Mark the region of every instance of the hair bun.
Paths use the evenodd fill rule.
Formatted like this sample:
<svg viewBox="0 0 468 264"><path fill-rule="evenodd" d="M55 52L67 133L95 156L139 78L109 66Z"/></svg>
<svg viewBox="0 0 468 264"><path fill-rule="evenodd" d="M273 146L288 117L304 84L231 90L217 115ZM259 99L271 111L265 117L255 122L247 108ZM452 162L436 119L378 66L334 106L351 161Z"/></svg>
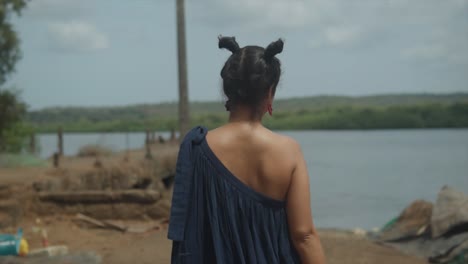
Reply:
<svg viewBox="0 0 468 264"><path fill-rule="evenodd" d="M279 40L273 42L269 44L265 50L264 55L265 60L270 60L277 54L281 53L283 49L284 43L285 42L281 39L277 39Z"/></svg>
<svg viewBox="0 0 468 264"><path fill-rule="evenodd" d="M220 35L218 37L219 43L218 41L218 46L221 50L223 48L227 49L233 53L235 53L240 50L240 48L234 37L224 37Z"/></svg>

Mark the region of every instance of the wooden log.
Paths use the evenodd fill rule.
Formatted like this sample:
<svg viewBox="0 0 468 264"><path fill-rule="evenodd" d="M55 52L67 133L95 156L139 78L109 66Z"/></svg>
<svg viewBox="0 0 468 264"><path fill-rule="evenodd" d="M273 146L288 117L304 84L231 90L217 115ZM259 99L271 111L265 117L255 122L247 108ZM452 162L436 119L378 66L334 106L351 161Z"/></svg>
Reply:
<svg viewBox="0 0 468 264"><path fill-rule="evenodd" d="M39 193L40 200L45 201L60 203L153 203L157 201L161 198L161 194L157 191L151 190L125 190L121 191L89 191L61 192L47 192Z"/></svg>

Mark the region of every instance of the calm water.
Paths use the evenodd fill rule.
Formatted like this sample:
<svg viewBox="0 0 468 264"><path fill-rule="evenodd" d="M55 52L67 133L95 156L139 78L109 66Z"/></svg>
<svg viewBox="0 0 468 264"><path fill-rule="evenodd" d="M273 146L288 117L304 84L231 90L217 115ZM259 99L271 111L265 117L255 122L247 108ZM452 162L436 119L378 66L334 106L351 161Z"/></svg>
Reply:
<svg viewBox="0 0 468 264"><path fill-rule="evenodd" d="M280 132L296 139L301 145L309 167L311 182L312 208L316 225L320 227L350 228L359 227L367 229L381 226L397 214L407 205L415 199L423 199L435 201L438 190L446 183L468 194L468 129L462 130L398 130L376 131L284 131ZM124 133L112 133L108 134L64 134L65 150L66 155L75 154L80 146L87 144L101 144L119 150L143 147L144 133L130 133L127 140ZM56 149L56 135L40 135L39 139L41 146L41 157L49 157ZM162 136L168 137L168 133L163 133Z"/></svg>

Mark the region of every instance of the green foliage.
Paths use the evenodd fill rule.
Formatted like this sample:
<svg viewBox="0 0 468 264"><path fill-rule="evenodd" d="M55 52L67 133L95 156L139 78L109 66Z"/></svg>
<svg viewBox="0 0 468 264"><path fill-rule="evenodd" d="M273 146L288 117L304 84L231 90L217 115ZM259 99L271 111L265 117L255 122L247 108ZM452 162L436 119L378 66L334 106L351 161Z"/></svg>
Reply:
<svg viewBox="0 0 468 264"><path fill-rule="evenodd" d="M26 105L20 101L18 93L13 92L9 90L0 90L0 135L1 137L2 131L6 130L9 126L15 123L20 121L22 117L26 114Z"/></svg>
<svg viewBox="0 0 468 264"><path fill-rule="evenodd" d="M372 129L438 127L468 127L466 117L468 101L468 94L460 93L440 95L424 94L367 96L360 97L326 96L285 99L276 100L274 104L274 116L264 118L266 126L275 129ZM143 131L147 129L158 130L169 130L177 128L177 103L165 103L155 105L139 105L123 107L81 108L50 108L28 113L28 121L42 132L55 132L60 125L67 132L123 131ZM226 122L228 114L225 110L221 102L193 102L190 107L192 116L191 122L192 126L200 124L213 128Z"/></svg>
<svg viewBox="0 0 468 264"><path fill-rule="evenodd" d="M32 127L21 122L26 113L26 106L19 98L19 94L8 90L0 91L0 152L19 152L25 145L25 141L32 132Z"/></svg>
<svg viewBox="0 0 468 264"><path fill-rule="evenodd" d="M0 89L0 152L19 152L23 149L26 139L31 132L31 128L21 123L22 119L26 113L26 105L19 100L19 95L11 91ZM25 7L27 0L0 0L0 87L6 82L7 78L15 69L16 62L20 59L21 55L19 47L19 39L10 22L11 14L20 15L21 10Z"/></svg>
<svg viewBox="0 0 468 264"><path fill-rule="evenodd" d="M0 85L4 84L6 80L8 75L14 71L16 62L20 59L21 55L19 47L19 38L14 30L12 25L9 21L11 13L16 13L18 16L26 4L26 0L0 0Z"/></svg>
<svg viewBox="0 0 468 264"><path fill-rule="evenodd" d="M19 153L26 149L27 149L30 137L33 133L33 128L29 125L22 122L17 122L4 131L0 138L1 139L0 146L0 153L4 152L7 153Z"/></svg>
<svg viewBox="0 0 468 264"><path fill-rule="evenodd" d="M382 129L405 128L455 128L468 127L468 103L457 103L448 105L439 105L435 104L408 106L376 107L354 107L334 108L315 111L307 113L289 113L283 114L284 117L274 117L266 121L266 124L273 129Z"/></svg>

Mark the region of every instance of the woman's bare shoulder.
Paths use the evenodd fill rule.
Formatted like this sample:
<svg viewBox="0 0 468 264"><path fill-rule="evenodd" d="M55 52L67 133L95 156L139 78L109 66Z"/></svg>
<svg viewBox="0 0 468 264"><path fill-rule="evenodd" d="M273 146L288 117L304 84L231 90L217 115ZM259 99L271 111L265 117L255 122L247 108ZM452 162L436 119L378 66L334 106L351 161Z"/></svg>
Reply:
<svg viewBox="0 0 468 264"><path fill-rule="evenodd" d="M269 166L273 166L274 170L283 176L285 180L289 182L292 174L302 159L302 153L299 146L298 142L294 139L288 136L282 135L271 131L271 137L269 141L269 145L267 157L269 157Z"/></svg>
<svg viewBox="0 0 468 264"><path fill-rule="evenodd" d="M271 137L272 137L274 141L272 142L275 142L280 145L284 145L283 144L293 148L297 148L300 147L297 141L293 138L292 137L281 134L271 131Z"/></svg>
<svg viewBox="0 0 468 264"><path fill-rule="evenodd" d="M271 131L271 138L270 142L274 145L275 148L281 149L283 153L290 155L292 155L293 154L296 158L297 156L295 155L301 155L301 148L299 144L296 140L291 137L274 132Z"/></svg>

